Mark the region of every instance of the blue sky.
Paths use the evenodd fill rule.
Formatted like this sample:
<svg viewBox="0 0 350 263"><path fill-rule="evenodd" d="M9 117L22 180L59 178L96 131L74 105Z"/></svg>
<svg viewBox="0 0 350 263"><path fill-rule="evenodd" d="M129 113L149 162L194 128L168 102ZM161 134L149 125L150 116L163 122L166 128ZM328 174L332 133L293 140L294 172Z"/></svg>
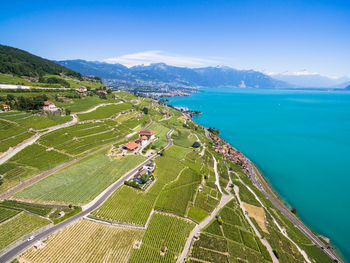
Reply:
<svg viewBox="0 0 350 263"><path fill-rule="evenodd" d="M0 43L20 48L50 59L69 59L106 60L110 62L121 62L128 65L161 61L174 65L185 66L227 65L240 69L253 69L269 72L297 72L305 70L331 76L350 76L350 1L300 1L296 0L266 1L175 1L78 1L8 1L0 0Z"/></svg>

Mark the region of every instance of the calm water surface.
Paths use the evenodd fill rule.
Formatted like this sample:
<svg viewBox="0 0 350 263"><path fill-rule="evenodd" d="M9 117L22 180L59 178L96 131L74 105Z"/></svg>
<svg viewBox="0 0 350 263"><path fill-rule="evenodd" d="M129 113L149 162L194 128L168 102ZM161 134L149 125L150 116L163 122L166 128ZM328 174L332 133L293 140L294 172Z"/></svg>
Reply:
<svg viewBox="0 0 350 263"><path fill-rule="evenodd" d="M207 127L214 127L219 129L222 137L241 151L256 164L283 200L290 205L297 208L299 217L314 231L331 238L332 242L341 252L343 256L350 262L350 92L304 91L289 91L229 89L211 88L190 97L180 97L170 98L172 106L184 106L194 110L200 110L204 114L194 117L195 121Z"/></svg>

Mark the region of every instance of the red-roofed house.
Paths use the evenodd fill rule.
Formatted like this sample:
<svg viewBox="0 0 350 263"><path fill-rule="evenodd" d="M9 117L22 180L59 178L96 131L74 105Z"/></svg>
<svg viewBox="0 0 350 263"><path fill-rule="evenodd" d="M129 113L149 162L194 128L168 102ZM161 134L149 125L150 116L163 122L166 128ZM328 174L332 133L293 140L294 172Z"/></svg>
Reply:
<svg viewBox="0 0 350 263"><path fill-rule="evenodd" d="M149 139L153 139L154 137L154 131L149 129L141 129L139 133L141 137L144 136L145 136Z"/></svg>
<svg viewBox="0 0 350 263"><path fill-rule="evenodd" d="M147 136L141 136L134 142L139 143L142 145L140 146L145 146L147 144L148 140Z"/></svg>
<svg viewBox="0 0 350 263"><path fill-rule="evenodd" d="M49 101L45 101L44 103L43 110L46 111L54 111L58 110L58 109L54 103Z"/></svg>
<svg viewBox="0 0 350 263"><path fill-rule="evenodd" d="M9 111L10 110L10 106L6 104L2 104L2 109L5 111Z"/></svg>
<svg viewBox="0 0 350 263"><path fill-rule="evenodd" d="M130 151L134 151L134 150L138 149L139 145L140 144L135 143L137 142L132 141L128 143L123 147L126 149Z"/></svg>

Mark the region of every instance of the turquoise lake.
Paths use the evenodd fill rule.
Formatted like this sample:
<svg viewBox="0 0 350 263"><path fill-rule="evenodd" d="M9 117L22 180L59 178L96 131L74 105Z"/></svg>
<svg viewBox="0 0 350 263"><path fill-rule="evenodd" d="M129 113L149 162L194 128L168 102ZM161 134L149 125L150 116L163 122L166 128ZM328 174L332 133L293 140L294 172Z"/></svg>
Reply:
<svg viewBox="0 0 350 263"><path fill-rule="evenodd" d="M350 262L350 131L350 92L306 91L296 91L210 88L202 90L203 92L193 94L189 97L179 97L169 98L173 106L185 106L192 110L202 111L202 115L194 116L195 121L206 127L214 127L220 130L220 135L254 162L258 167L284 202L298 210L298 215L313 231L331 238L331 242L341 253L346 260Z"/></svg>

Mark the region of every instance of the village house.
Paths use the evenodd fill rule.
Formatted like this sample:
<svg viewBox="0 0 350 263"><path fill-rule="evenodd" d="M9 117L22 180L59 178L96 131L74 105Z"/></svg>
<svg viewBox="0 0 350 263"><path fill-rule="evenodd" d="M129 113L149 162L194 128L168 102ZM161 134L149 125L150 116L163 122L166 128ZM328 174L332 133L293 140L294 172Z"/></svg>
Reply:
<svg viewBox="0 0 350 263"><path fill-rule="evenodd" d="M149 139L154 139L154 131L149 129L141 129L139 133L140 137L145 136Z"/></svg>
<svg viewBox="0 0 350 263"><path fill-rule="evenodd" d="M84 86L83 86L78 89L76 89L76 92L80 94L83 94L87 92L87 88Z"/></svg>
<svg viewBox="0 0 350 263"><path fill-rule="evenodd" d="M32 82L36 82L36 83L40 80L37 78L25 78L25 81Z"/></svg>
<svg viewBox="0 0 350 263"><path fill-rule="evenodd" d="M45 101L44 103L43 110L46 111L57 111L58 109L54 103L49 101Z"/></svg>
<svg viewBox="0 0 350 263"><path fill-rule="evenodd" d="M8 112L6 111L10 111L10 106L6 104L2 104L2 107L3 111Z"/></svg>
<svg viewBox="0 0 350 263"><path fill-rule="evenodd" d="M100 95L107 95L107 91L103 90L97 90L96 93Z"/></svg>
<svg viewBox="0 0 350 263"><path fill-rule="evenodd" d="M132 141L128 143L123 147L126 149L130 151L134 151L138 149L139 148L139 144L135 143L137 142Z"/></svg>

